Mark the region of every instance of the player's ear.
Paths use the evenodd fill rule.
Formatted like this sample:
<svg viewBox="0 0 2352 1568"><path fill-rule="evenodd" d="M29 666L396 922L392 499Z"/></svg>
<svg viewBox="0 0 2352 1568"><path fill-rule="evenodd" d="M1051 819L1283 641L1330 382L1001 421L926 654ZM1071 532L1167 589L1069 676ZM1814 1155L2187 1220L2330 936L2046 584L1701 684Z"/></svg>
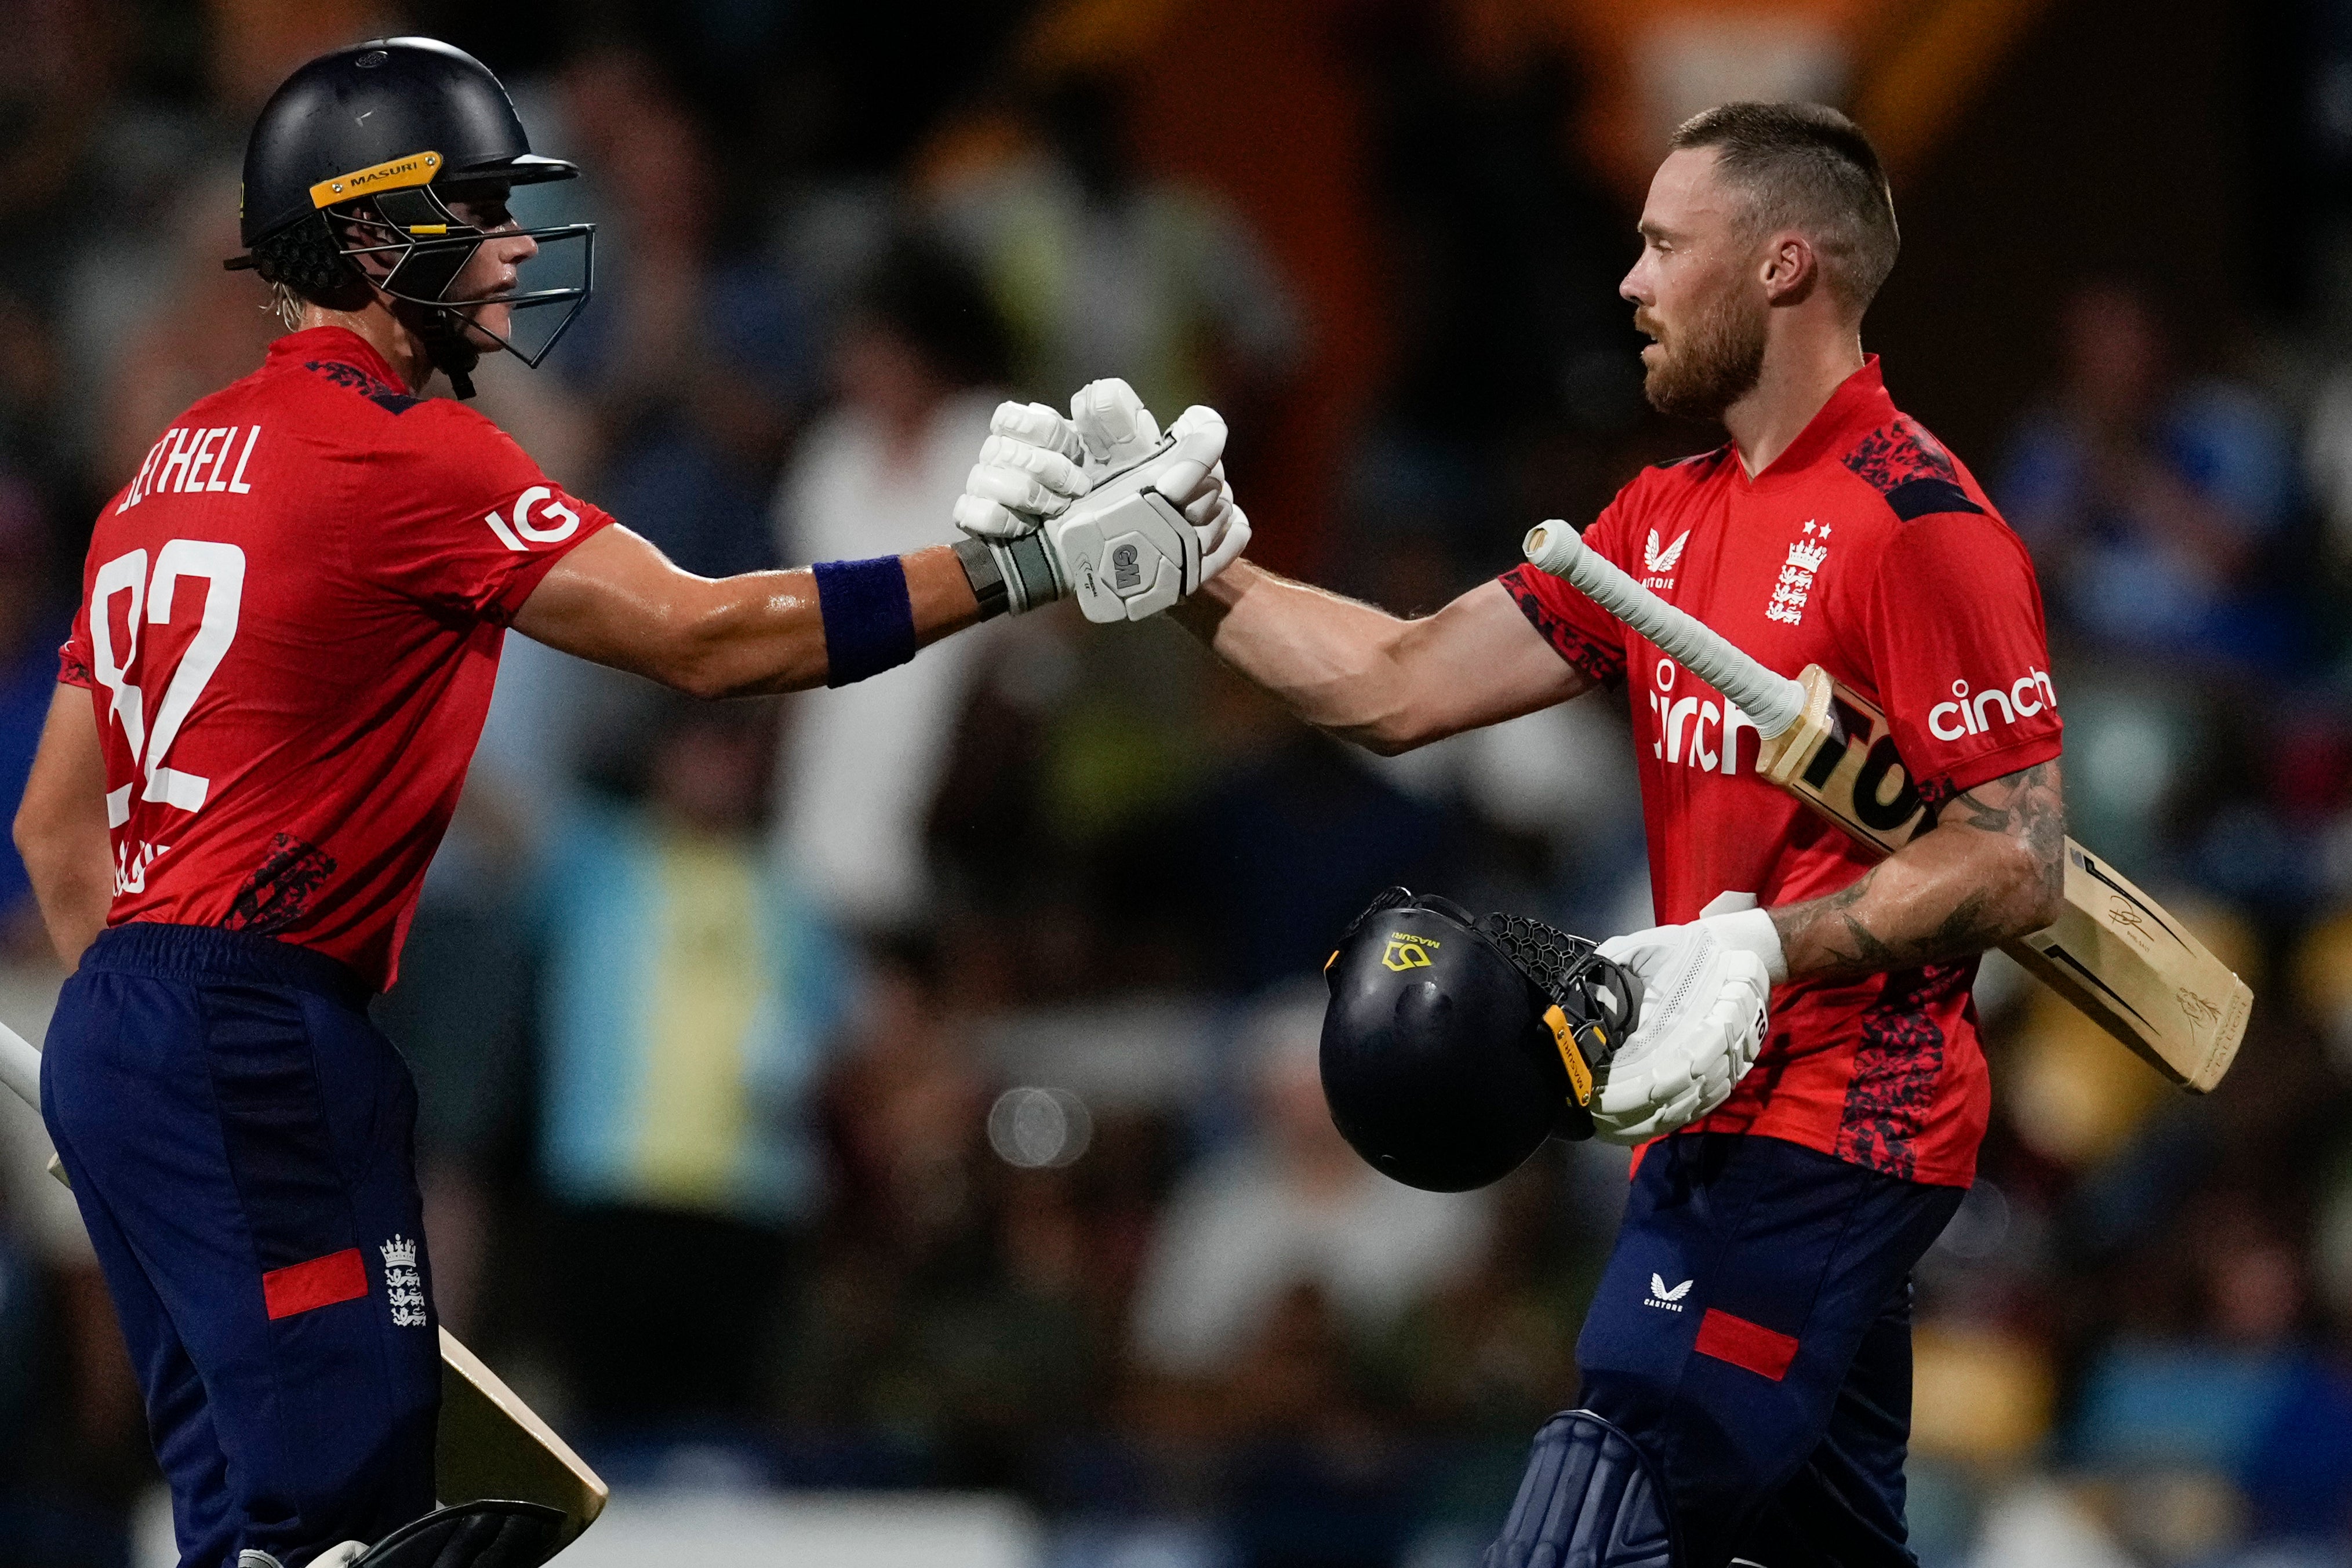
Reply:
<svg viewBox="0 0 2352 1568"><path fill-rule="evenodd" d="M1765 289L1769 303L1776 306L1800 304L1819 286L1820 270L1819 257L1809 239L1797 231L1783 231L1770 237L1759 264L1759 278Z"/></svg>

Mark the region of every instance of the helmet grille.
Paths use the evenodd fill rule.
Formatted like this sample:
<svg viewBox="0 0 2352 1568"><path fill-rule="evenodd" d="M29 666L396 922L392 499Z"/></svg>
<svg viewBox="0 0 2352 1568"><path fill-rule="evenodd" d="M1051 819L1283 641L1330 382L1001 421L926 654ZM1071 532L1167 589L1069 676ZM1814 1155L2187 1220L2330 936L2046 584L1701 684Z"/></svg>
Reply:
<svg viewBox="0 0 2352 1568"><path fill-rule="evenodd" d="M1639 982L1629 972L1598 955L1596 944L1528 917L1493 912L1478 922L1478 928L1494 940L1522 973L1573 1021L1608 1023L1610 1039L1591 1065L1601 1067L1639 1012Z"/></svg>

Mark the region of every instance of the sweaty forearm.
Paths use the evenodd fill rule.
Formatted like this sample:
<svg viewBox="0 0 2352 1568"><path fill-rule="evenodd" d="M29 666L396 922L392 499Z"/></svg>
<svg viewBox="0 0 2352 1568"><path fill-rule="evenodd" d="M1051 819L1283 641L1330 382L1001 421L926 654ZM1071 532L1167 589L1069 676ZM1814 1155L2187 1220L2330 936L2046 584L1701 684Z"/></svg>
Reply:
<svg viewBox="0 0 2352 1568"><path fill-rule="evenodd" d="M1945 807L1939 823L1845 888L1825 897L1774 908L1770 913L1792 976L1852 977L1970 956L2049 925L2058 915L2063 894L2064 827L2055 762L2022 771L1959 796Z"/></svg>
<svg viewBox="0 0 2352 1568"><path fill-rule="evenodd" d="M834 563L822 576L816 569L753 572L713 580L681 571L642 538L614 525L556 562L515 617L515 629L548 645L707 698L787 693L873 673L982 618L978 600L953 548L942 545L880 563Z"/></svg>
<svg viewBox="0 0 2352 1568"><path fill-rule="evenodd" d="M1243 559L1171 612L1223 661L1285 704L1303 720L1379 752L1402 750L1424 739L1414 718L1412 674L1403 655L1414 625L1377 608L1276 576Z"/></svg>
<svg viewBox="0 0 2352 1568"><path fill-rule="evenodd" d="M824 685L833 673L824 613L814 569L748 574L713 585L730 591L716 597L689 641L681 685L697 695L715 697L772 695ZM950 547L940 545L901 558L916 646L922 646L976 623L981 610L963 569Z"/></svg>
<svg viewBox="0 0 2352 1568"><path fill-rule="evenodd" d="M1482 583L1428 617L1408 620L1269 573L1241 560L1173 612L1223 659L1311 723L1377 752L1391 754L1561 702L1589 688L1591 682L1538 633L1501 582Z"/></svg>

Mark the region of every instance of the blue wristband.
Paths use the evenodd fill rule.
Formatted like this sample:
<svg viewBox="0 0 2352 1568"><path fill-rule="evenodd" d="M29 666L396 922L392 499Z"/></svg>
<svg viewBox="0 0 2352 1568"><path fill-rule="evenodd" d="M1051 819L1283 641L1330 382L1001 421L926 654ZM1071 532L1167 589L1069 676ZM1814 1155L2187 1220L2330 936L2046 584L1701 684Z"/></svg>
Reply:
<svg viewBox="0 0 2352 1568"><path fill-rule="evenodd" d="M819 563L814 566L828 660L827 686L840 687L910 661L919 650L904 567L897 556L866 559Z"/></svg>

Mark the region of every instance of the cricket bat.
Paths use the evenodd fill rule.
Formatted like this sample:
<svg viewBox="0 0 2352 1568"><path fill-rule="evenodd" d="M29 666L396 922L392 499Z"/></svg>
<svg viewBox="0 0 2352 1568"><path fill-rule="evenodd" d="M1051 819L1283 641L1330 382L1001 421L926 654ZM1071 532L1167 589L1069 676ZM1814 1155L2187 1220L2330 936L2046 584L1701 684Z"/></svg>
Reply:
<svg viewBox="0 0 2352 1568"><path fill-rule="evenodd" d="M1658 599L1555 518L1528 532L1524 554L1538 569L1562 578L1729 698L1753 721L1762 738L1757 770L1864 844L1891 854L1923 829L1928 815L1898 756L1882 711L1811 664L1793 679L1770 670L1695 618ZM2152 899L2070 837L2065 844L2064 909L2054 925L2003 945L2004 951L2175 1083L2203 1094L2219 1083L2235 1056L2253 1002L2251 988Z"/></svg>
<svg viewBox="0 0 2352 1568"><path fill-rule="evenodd" d="M442 1375L442 1405L436 1429L436 1493L444 1506L497 1499L541 1503L563 1512L566 1521L557 1545L567 1544L599 1516L609 1498L607 1486L583 1460L474 1354L444 1327L438 1330ZM38 1113L39 1051L6 1026L0 1024L0 1082ZM55 1156L47 1168L62 1183L68 1179Z"/></svg>

